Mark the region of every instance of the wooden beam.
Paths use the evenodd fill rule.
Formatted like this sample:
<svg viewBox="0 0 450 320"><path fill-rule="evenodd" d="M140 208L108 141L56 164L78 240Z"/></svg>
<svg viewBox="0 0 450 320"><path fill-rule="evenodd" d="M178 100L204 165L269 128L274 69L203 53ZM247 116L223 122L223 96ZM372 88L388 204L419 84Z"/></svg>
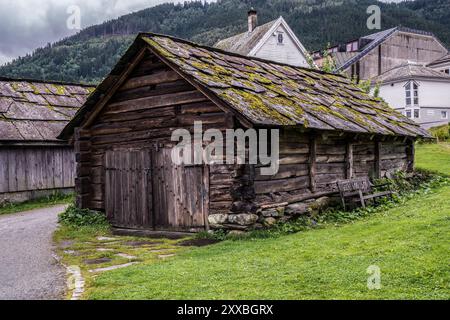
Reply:
<svg viewBox="0 0 450 320"><path fill-rule="evenodd" d="M346 179L352 179L353 177L353 161L354 163L353 156L353 145L351 142L347 142L346 147Z"/></svg>
<svg viewBox="0 0 450 320"><path fill-rule="evenodd" d="M174 82L178 80L182 79L176 72L171 70L169 71L164 70L153 74L132 78L126 81L122 87L118 89L121 91L128 90L143 87L160 84L161 83Z"/></svg>
<svg viewBox="0 0 450 320"><path fill-rule="evenodd" d="M116 92L122 85L126 80L130 74L144 57L146 52L144 47L137 55L133 62L129 66L122 74L116 82L111 89L109 89L107 93L94 107L92 112L89 117L84 124L83 128L89 127L100 113L104 107L110 100Z"/></svg>
<svg viewBox="0 0 450 320"><path fill-rule="evenodd" d="M381 145L382 143L380 141L376 140L375 143L375 159L374 164L375 174L375 178L380 179L381 177L381 159L382 161L381 152Z"/></svg>
<svg viewBox="0 0 450 320"><path fill-rule="evenodd" d="M413 139L411 139L408 143L408 145L406 149L407 157L407 172L412 172L414 171L415 159L415 143Z"/></svg>
<svg viewBox="0 0 450 320"><path fill-rule="evenodd" d="M309 163L309 175L310 189L312 193L316 192L316 183L315 179L316 173L316 157L317 143L317 139L314 133L313 132L310 136L310 140L309 142L310 146L309 159L308 165Z"/></svg>

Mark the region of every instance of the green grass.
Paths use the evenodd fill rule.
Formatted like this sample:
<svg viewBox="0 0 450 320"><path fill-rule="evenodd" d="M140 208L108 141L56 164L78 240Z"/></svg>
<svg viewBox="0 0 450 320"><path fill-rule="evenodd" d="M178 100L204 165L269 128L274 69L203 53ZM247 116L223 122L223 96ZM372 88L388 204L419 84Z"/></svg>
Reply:
<svg viewBox="0 0 450 320"><path fill-rule="evenodd" d="M416 167L419 168L437 172L446 175L450 175L450 143L440 143L438 144L418 144L416 147Z"/></svg>
<svg viewBox="0 0 450 320"><path fill-rule="evenodd" d="M20 203L10 203L0 206L0 215L14 213L47 207L60 204L64 204L72 202L74 197L72 193L67 195L57 193L50 196L28 201Z"/></svg>
<svg viewBox="0 0 450 320"><path fill-rule="evenodd" d="M411 199L407 198L394 208L379 210L366 217L347 223L329 223L316 229L311 229L295 234L264 238L249 238L241 240L228 240L212 246L178 251L176 256L163 261L149 257L143 251L138 265L105 273L88 279L85 299L450 299L450 275L449 260L450 238L450 189L448 185L435 189L426 189ZM446 174L450 172L450 148L448 144L432 145L424 144L417 147L417 167ZM94 241L92 235L74 230L62 229L58 240L76 238L75 248L94 254L88 248ZM374 265L381 269L381 290L371 290L367 289L367 268ZM65 257L75 264L79 257ZM127 248L120 245L117 250L129 252Z"/></svg>
<svg viewBox="0 0 450 320"><path fill-rule="evenodd" d="M448 257L450 238L450 187L445 187L435 193L409 201L406 205L355 223L342 226L309 231L273 239L255 239L251 241L227 241L210 247L192 250L166 262L136 266L104 274L97 278L88 298L95 299L446 299L450 298ZM371 265L376 265L381 268L382 290L368 290L366 269Z"/></svg>

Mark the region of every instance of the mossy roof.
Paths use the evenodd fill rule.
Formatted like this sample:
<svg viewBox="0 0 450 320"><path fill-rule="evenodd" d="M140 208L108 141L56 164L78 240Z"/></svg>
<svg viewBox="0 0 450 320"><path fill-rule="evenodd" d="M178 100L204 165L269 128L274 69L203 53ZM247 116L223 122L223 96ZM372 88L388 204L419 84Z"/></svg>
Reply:
<svg viewBox="0 0 450 320"><path fill-rule="evenodd" d="M57 136L64 127L72 118L85 101L94 88L88 86L73 84L66 84L54 82L44 82L33 80L24 80L0 78L0 141L13 141L24 142L31 141L36 142L43 141L48 142L53 141L57 141Z"/></svg>
<svg viewBox="0 0 450 320"><path fill-rule="evenodd" d="M159 35L142 35L143 40L154 50L199 84L208 88L227 104L240 113L253 123L258 125L295 126L324 130L337 130L347 132L410 136L428 136L428 133L411 120L391 108L385 103L365 93L345 77L304 68L292 66L236 55Z"/></svg>
<svg viewBox="0 0 450 320"><path fill-rule="evenodd" d="M255 126L296 126L310 129L394 136L417 137L431 137L428 132L411 120L389 107L386 103L363 92L346 77L317 70L291 66L256 58L244 56L214 48L199 45L183 40L167 36L147 33L141 33L109 75L97 88L80 111L60 135L60 139L69 139L75 127L81 126L100 100L110 92L132 61L143 48L147 48L189 81L213 95L226 107L231 109Z"/></svg>

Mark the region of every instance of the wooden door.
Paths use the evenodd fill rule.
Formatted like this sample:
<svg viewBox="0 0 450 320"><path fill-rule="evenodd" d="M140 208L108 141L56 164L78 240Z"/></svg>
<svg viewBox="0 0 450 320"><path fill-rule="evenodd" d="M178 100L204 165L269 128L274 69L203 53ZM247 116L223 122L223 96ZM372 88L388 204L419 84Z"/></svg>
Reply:
<svg viewBox="0 0 450 320"><path fill-rule="evenodd" d="M209 188L207 167L203 166L197 166L175 165L171 159L171 148L162 148L155 151L153 155L152 177L153 181L153 203L154 225L156 230L191 231L198 231L205 230L207 224L207 220L209 197Z"/></svg>
<svg viewBox="0 0 450 320"><path fill-rule="evenodd" d="M114 226L118 227L144 229L153 229L152 198L151 167L151 154L150 150L118 150L116 151L107 151L105 157L105 207L108 218Z"/></svg>

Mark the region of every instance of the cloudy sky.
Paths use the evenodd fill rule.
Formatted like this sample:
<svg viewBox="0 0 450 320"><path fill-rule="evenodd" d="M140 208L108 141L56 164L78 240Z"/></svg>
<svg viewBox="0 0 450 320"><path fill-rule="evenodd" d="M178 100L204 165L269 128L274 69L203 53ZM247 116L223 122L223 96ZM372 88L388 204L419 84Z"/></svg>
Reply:
<svg viewBox="0 0 450 320"><path fill-rule="evenodd" d="M0 0L0 65L13 59L31 52L38 47L43 46L49 42L54 42L66 36L73 34L77 30L70 30L67 26L67 21L70 15L67 11L73 5L80 7L81 28L100 23L106 20L149 7L165 2L178 2L182 0ZM387 2L390 0L383 0Z"/></svg>
<svg viewBox="0 0 450 320"><path fill-rule="evenodd" d="M38 47L42 46L49 42L53 42L76 32L67 28L67 21L70 16L67 12L70 7L75 5L80 8L81 28L100 23L106 20L149 7L165 2L179 2L179 0L0 0L0 65L16 57L21 56L32 51Z"/></svg>

